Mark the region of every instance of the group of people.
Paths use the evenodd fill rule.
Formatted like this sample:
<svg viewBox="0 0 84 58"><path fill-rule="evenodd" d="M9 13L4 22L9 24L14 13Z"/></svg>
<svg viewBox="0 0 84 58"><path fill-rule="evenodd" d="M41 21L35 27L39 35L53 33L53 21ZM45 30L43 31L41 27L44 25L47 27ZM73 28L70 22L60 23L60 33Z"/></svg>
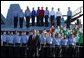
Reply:
<svg viewBox="0 0 84 58"><path fill-rule="evenodd" d="M46 10L43 9L43 7L41 7L41 10L40 7L38 7L37 11L34 9L34 7L32 8L32 11L30 11L29 7L27 7L27 9L25 10L25 13L22 11L22 8L21 11L15 11L13 12L13 17L14 17L14 28L17 28L18 22L19 21L20 28L23 28L23 22L24 22L24 19L26 20L26 26L27 28L32 25L32 26L46 26L46 27L49 26L49 21L51 26L54 25L54 26L60 26L61 25L61 22L63 17L61 11L60 11L60 8L58 8L57 12L55 13L54 8L52 7L51 11L48 10L48 7L46 7ZM67 22L66 23L67 24L67 28L69 28L70 27L70 20L72 18L72 11L70 10L70 7L68 7L68 11L67 11ZM31 22L31 24L30 24L30 18L32 22ZM36 18L36 23L35 23L35 18ZM55 21L57 21L55 25ZM24 18L24 17L26 17ZM46 21L44 22L44 21Z"/></svg>
<svg viewBox="0 0 84 58"><path fill-rule="evenodd" d="M78 45L83 46L82 43L83 45L83 33L81 32L81 28L76 27L72 29L67 29L65 25L65 27L60 26L62 27L57 26L59 27L55 29L55 27L53 26L49 29L51 30L45 30L41 31L33 30L31 32L19 31L10 31L6 32L8 31L3 31L1 34L1 39L2 53L1 53L3 57L3 55L8 56L9 54L9 57L13 56L18 57L23 56L21 57L25 57L25 53L27 56L28 57L33 57L37 56L42 57L73 57L78 56L76 52L79 50L76 50L76 46Z"/></svg>

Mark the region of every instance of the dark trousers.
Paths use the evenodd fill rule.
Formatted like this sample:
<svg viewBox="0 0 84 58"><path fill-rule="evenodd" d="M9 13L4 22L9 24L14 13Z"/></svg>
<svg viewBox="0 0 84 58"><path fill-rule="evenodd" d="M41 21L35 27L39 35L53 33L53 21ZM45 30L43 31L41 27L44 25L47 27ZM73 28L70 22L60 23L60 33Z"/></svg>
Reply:
<svg viewBox="0 0 84 58"><path fill-rule="evenodd" d="M20 47L20 57L25 57L26 55L25 56L26 50L26 44L22 44L22 47Z"/></svg>
<svg viewBox="0 0 84 58"><path fill-rule="evenodd" d="M75 47L71 46L69 46L67 55L69 56L67 57L74 57L75 55Z"/></svg>
<svg viewBox="0 0 84 58"><path fill-rule="evenodd" d="M35 26L35 16L32 16L32 26Z"/></svg>
<svg viewBox="0 0 84 58"><path fill-rule="evenodd" d="M6 57L6 47L5 46L1 46L1 57Z"/></svg>
<svg viewBox="0 0 84 58"><path fill-rule="evenodd" d="M5 54L4 52L5 56L5 57L9 57L9 47L7 42L3 42L4 50Z"/></svg>
<svg viewBox="0 0 84 58"><path fill-rule="evenodd" d="M68 16L67 19L67 28L70 28L70 22L71 16Z"/></svg>
<svg viewBox="0 0 84 58"><path fill-rule="evenodd" d="M9 46L6 46L6 57L9 57Z"/></svg>
<svg viewBox="0 0 84 58"><path fill-rule="evenodd" d="M13 53L13 46L14 48L13 44L9 43L9 57L13 57L14 56Z"/></svg>
<svg viewBox="0 0 84 58"><path fill-rule="evenodd" d="M26 27L28 28L30 24L30 16L26 16Z"/></svg>
<svg viewBox="0 0 84 58"><path fill-rule="evenodd" d="M67 46L62 46L62 54L61 52L62 56L63 57L67 57L67 51L68 53Z"/></svg>
<svg viewBox="0 0 84 58"><path fill-rule="evenodd" d="M83 57L84 56L83 53L83 46L81 46L77 45L75 49L75 52L74 56L77 57Z"/></svg>
<svg viewBox="0 0 84 58"><path fill-rule="evenodd" d="M53 27L55 23L54 22L54 16L51 16L50 19L51 23L51 27L53 24Z"/></svg>
<svg viewBox="0 0 84 58"><path fill-rule="evenodd" d="M43 17L44 16L40 16L40 26L44 26Z"/></svg>
<svg viewBox="0 0 84 58"><path fill-rule="evenodd" d="M40 19L38 15L37 17L37 26L41 25L40 24Z"/></svg>
<svg viewBox="0 0 84 58"><path fill-rule="evenodd" d="M39 16L39 26L41 26L41 16Z"/></svg>
<svg viewBox="0 0 84 58"><path fill-rule="evenodd" d="M60 47L56 45L55 44L54 54L55 52L55 57L59 57L60 55Z"/></svg>
<svg viewBox="0 0 84 58"><path fill-rule="evenodd" d="M18 21L18 17L14 17L14 28L17 28Z"/></svg>
<svg viewBox="0 0 84 58"><path fill-rule="evenodd" d="M1 57L6 57L6 45L5 47L6 43L7 42L3 42L3 46L1 48Z"/></svg>
<svg viewBox="0 0 84 58"><path fill-rule="evenodd" d="M19 22L20 28L24 27L23 26L24 17L20 17Z"/></svg>
<svg viewBox="0 0 84 58"><path fill-rule="evenodd" d="M37 52L36 47L37 46L29 46L29 49L27 53L28 53L28 57L35 57L36 55L36 50Z"/></svg>
<svg viewBox="0 0 84 58"><path fill-rule="evenodd" d="M46 57L46 51L47 53L46 49L47 50L45 46L44 48L44 44L41 44L41 50L39 51L40 57Z"/></svg>
<svg viewBox="0 0 84 58"><path fill-rule="evenodd" d="M44 57L44 47L41 46L40 57Z"/></svg>
<svg viewBox="0 0 84 58"><path fill-rule="evenodd" d="M48 15L45 15L45 26L48 26Z"/></svg>
<svg viewBox="0 0 84 58"><path fill-rule="evenodd" d="M61 20L61 16L57 16L57 26L60 26L61 21L59 20Z"/></svg>
<svg viewBox="0 0 84 58"><path fill-rule="evenodd" d="M52 48L50 44L45 45L47 46L46 49L46 57L52 57Z"/></svg>
<svg viewBox="0 0 84 58"><path fill-rule="evenodd" d="M16 57L20 57L20 44L18 43L15 44L14 53L15 58Z"/></svg>
<svg viewBox="0 0 84 58"><path fill-rule="evenodd" d="M83 45L80 47L79 48L78 57L84 57L83 50Z"/></svg>

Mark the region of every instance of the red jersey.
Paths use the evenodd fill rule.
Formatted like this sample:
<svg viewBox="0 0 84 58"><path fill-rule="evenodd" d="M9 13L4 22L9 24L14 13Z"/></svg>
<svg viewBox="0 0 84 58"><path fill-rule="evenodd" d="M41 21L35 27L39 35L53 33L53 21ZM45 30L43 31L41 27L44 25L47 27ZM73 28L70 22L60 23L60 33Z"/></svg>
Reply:
<svg viewBox="0 0 84 58"><path fill-rule="evenodd" d="M44 10L40 10L39 13L40 16L44 16Z"/></svg>

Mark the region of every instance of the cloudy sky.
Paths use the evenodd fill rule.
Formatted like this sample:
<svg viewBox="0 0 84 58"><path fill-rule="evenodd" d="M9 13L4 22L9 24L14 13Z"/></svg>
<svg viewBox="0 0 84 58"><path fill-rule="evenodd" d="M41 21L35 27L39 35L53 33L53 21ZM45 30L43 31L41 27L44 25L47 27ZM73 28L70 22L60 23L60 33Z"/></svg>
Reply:
<svg viewBox="0 0 84 58"><path fill-rule="evenodd" d="M23 8L23 13L28 5L31 11L33 6L34 7L36 11L38 6L40 7L44 7L45 10L45 7L49 7L48 8L50 12L52 7L54 7L55 13L57 10L57 8L61 8L60 9L63 15L66 15L68 9L66 8L71 7L72 12L74 12L78 7L83 6L83 1L1 1L1 12L5 18L6 18L8 10L10 6L10 4L19 4L21 8L22 10ZM83 24L83 17L81 17L81 21Z"/></svg>

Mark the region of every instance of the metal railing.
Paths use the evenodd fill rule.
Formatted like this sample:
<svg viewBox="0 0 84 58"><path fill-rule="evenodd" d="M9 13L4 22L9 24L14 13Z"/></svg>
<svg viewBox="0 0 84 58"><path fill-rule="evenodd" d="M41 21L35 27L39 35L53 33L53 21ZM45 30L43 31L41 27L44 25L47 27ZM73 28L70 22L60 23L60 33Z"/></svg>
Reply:
<svg viewBox="0 0 84 58"><path fill-rule="evenodd" d="M71 22L72 22L81 17L82 15L83 17L83 6L78 7L73 13L72 11L72 15ZM68 15L63 15L63 17L66 17Z"/></svg>
<svg viewBox="0 0 84 58"><path fill-rule="evenodd" d="M59 49L59 56L58 57L63 57L62 52L63 52L63 48L62 47L68 48L69 49L69 48L72 48L70 46L53 46L52 44L51 46L41 46L41 49L39 49L38 47L36 49L37 52L36 52L37 57L40 57L41 55L39 53L43 48L49 49L49 48L52 49L52 51L48 53L53 53L54 55L55 53L53 53L53 50L54 48L58 48L58 47L61 48ZM80 57L80 53L79 53L80 52L80 48L82 48L83 49L83 46L79 46L79 45L74 46L75 47L75 52L77 53L74 55L74 57ZM29 47L26 46L21 46L20 44L19 49L24 48L25 47L25 50L24 51L25 51L25 56L24 57L29 57L27 53L29 49ZM10 46L10 45L6 45L5 48L7 50L9 46L9 48L12 47L14 50L17 46ZM4 46L1 46L1 48L4 47ZM6 53L10 53L5 51ZM57 56L55 55L55 56L51 56L54 57ZM54 50L54 51L56 51ZM31 46L30 46L31 47ZM52 49L53 48L53 49ZM3 49L2 49L3 50ZM20 50L21 51L21 50ZM47 51L48 52L48 51ZM68 52L68 51L67 51ZM20 52L19 52L20 53ZM72 53L73 54L73 53ZM67 56L67 55L66 55ZM9 57L10 57L10 56Z"/></svg>

